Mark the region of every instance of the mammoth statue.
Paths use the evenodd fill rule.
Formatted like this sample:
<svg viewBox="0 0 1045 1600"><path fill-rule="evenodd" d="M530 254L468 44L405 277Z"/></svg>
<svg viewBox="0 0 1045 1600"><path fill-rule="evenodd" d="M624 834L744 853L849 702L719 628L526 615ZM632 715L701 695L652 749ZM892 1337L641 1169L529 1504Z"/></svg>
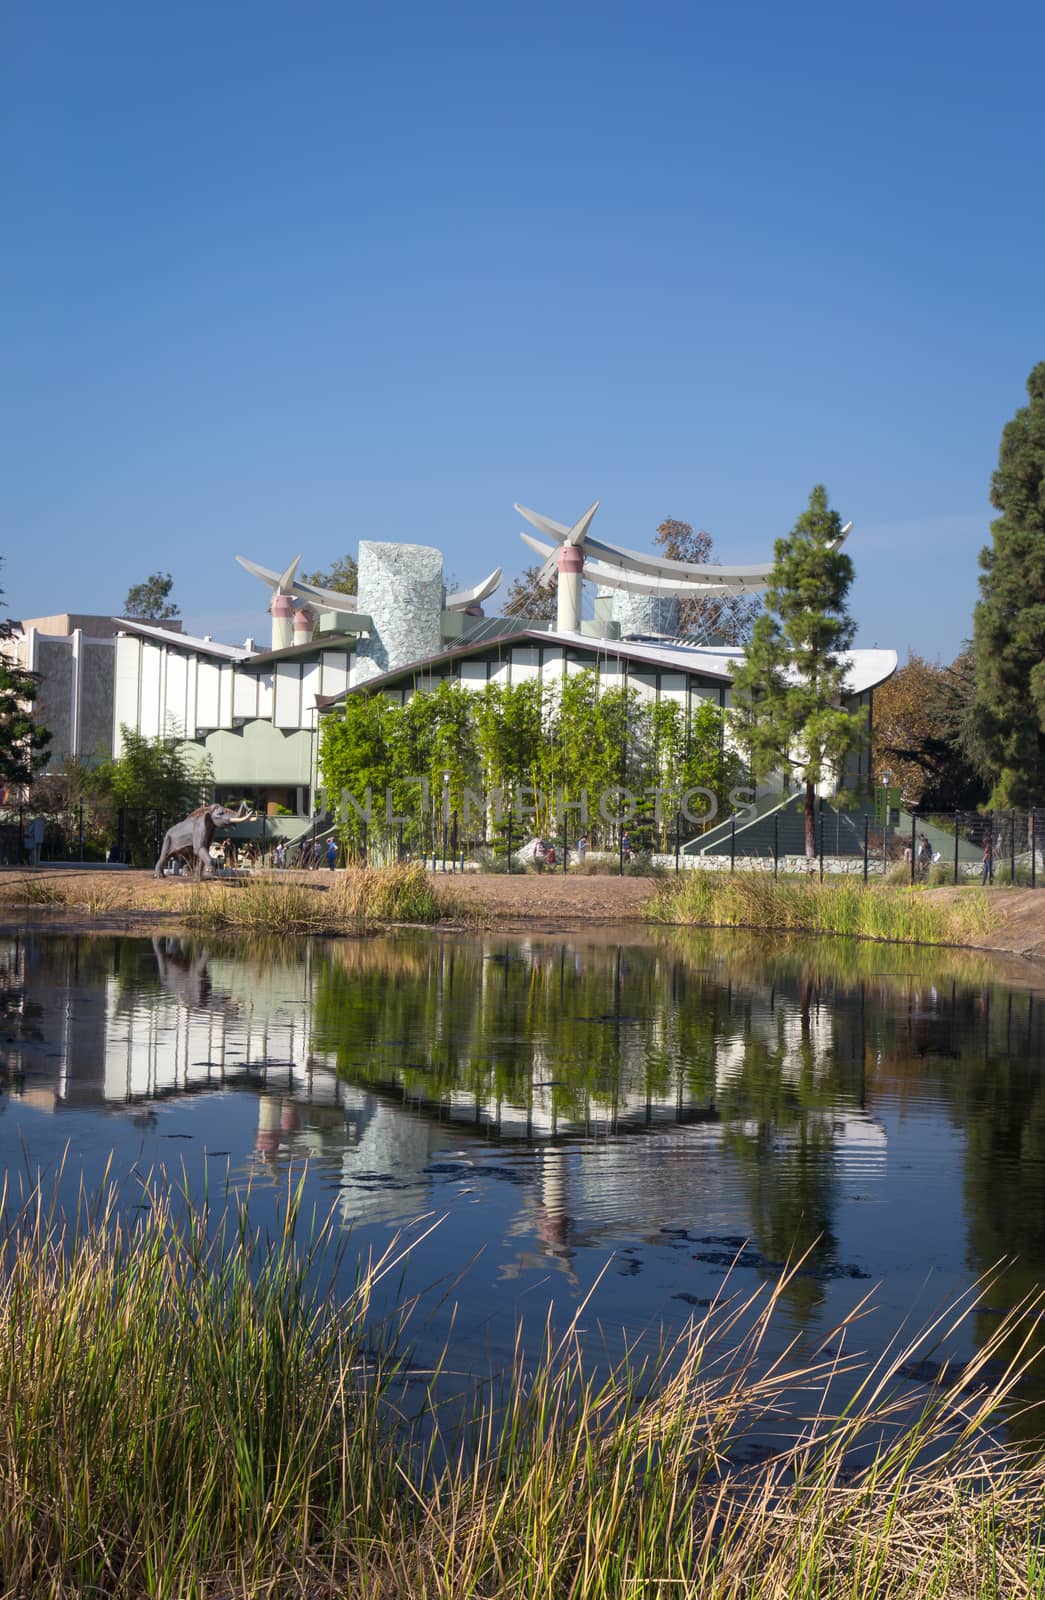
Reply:
<svg viewBox="0 0 1045 1600"><path fill-rule="evenodd" d="M169 859L176 856L192 864L195 875L203 875L211 869L210 847L218 829L249 819L253 815L245 800L237 811L232 811L219 803L199 807L167 831L164 838L160 856L154 869L156 877L161 875Z"/></svg>

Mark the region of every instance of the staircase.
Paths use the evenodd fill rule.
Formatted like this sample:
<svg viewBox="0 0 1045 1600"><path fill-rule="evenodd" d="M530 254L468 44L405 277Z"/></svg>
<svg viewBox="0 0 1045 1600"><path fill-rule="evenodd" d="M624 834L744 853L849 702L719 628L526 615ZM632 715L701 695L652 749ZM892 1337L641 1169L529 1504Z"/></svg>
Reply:
<svg viewBox="0 0 1045 1600"><path fill-rule="evenodd" d="M781 857L805 855L805 821L803 795L770 795L736 816L735 845L732 819L728 818L704 834L687 842L681 852L688 855L729 855L734 848L737 856L773 858L776 845ZM864 847L864 821L867 816L874 829L873 809L867 804L844 810L836 810L825 801L823 809L823 848L826 856L862 856ZM817 843L819 848L820 809L817 801Z"/></svg>

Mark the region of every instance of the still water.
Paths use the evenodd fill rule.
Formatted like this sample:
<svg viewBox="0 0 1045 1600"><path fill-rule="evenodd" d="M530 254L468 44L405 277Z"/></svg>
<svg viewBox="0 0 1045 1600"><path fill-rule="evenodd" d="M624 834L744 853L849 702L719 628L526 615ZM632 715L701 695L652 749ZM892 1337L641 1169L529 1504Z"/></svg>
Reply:
<svg viewBox="0 0 1045 1600"><path fill-rule="evenodd" d="M794 945L720 934L617 942L611 937L403 936L263 947L29 932L0 940L0 1164L16 1184L41 1172L71 1201L81 1180L95 1188L110 1162L129 1207L144 1204L144 1176L167 1171L197 1192L246 1191L260 1225L271 1222L290 1179L303 1175L308 1199L350 1231L347 1264L396 1238L417 1241L393 1293L420 1296L410 1333L419 1357L434 1357L453 1328L454 1350L476 1371L507 1360L519 1321L535 1340L549 1311L562 1324L587 1297L582 1326L611 1351L645 1333L673 1332L721 1290L727 1268L738 1290L777 1279L789 1255L809 1253L783 1298L780 1335L816 1343L875 1286L874 1308L860 1328L867 1349L882 1345L904 1317L918 1324L1004 1256L1017 1260L957 1339L957 1355L968 1355L999 1312L1045 1276L1045 994L1001 984L977 958L822 941Z"/></svg>

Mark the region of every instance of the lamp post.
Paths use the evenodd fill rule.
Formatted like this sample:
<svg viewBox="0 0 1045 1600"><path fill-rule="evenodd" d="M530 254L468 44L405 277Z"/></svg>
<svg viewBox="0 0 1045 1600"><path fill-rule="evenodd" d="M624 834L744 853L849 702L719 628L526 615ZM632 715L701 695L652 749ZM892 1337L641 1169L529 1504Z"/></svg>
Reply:
<svg viewBox="0 0 1045 1600"><path fill-rule="evenodd" d="M448 771L443 771L442 776L443 790L442 813L442 869L445 875L447 868L448 831L449 813L449 787L451 775Z"/></svg>
<svg viewBox="0 0 1045 1600"><path fill-rule="evenodd" d="M887 876L887 839L889 820L889 785L891 777L891 772L885 769L882 773L883 795L883 877Z"/></svg>

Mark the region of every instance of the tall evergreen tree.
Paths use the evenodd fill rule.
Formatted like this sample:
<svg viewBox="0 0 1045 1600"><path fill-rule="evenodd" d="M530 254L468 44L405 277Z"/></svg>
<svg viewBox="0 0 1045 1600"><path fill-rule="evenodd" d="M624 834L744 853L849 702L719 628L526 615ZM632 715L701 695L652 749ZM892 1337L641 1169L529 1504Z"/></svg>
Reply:
<svg viewBox="0 0 1045 1600"><path fill-rule="evenodd" d="M156 572L143 582L128 589L123 612L127 617L144 619L155 622L171 620L179 616L179 607L169 599L173 584L171 573Z"/></svg>
<svg viewBox="0 0 1045 1600"><path fill-rule="evenodd" d="M999 806L1032 806L1045 798L1045 364L1035 366L1026 383L1030 401L1003 429L998 469L993 476L990 501L1001 514L992 524L992 543L981 551L980 599L975 610L974 637L976 692L971 718L974 737L991 766L994 785L991 802Z"/></svg>
<svg viewBox="0 0 1045 1600"><path fill-rule="evenodd" d="M19 664L12 647L0 647L0 782L4 785L27 785L48 762L51 734L39 724L32 707L39 690L39 677ZM0 622L0 640L7 641L12 637L12 625L5 619Z"/></svg>
<svg viewBox="0 0 1045 1600"><path fill-rule="evenodd" d="M814 487L808 505L788 537L775 541L773 567L764 598L764 610L755 621L744 656L734 673L732 728L758 778L780 771L793 772L804 786L806 855L815 855L815 789L824 778L839 771L846 755L864 738L864 715L845 711L842 704L847 668L844 656L855 634L855 624L846 611L846 600L853 576L852 561L842 547L845 536L838 513L829 508L825 487Z"/></svg>

